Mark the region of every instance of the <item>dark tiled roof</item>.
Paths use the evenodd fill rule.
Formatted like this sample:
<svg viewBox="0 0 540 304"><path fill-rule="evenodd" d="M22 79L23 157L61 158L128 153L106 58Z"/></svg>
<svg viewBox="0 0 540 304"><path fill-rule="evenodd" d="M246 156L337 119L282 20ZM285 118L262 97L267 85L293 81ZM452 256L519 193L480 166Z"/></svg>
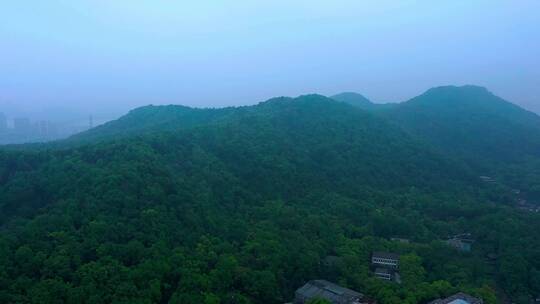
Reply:
<svg viewBox="0 0 540 304"><path fill-rule="evenodd" d="M364 295L355 291L342 287L330 282L323 280L312 280L299 289L297 290L296 294L301 296L307 299L320 298L328 300L332 303L341 304L345 304L354 303L355 301L364 297Z"/></svg>
<svg viewBox="0 0 540 304"><path fill-rule="evenodd" d="M372 257L381 258L390 259L399 260L399 254L384 252L373 252Z"/></svg>

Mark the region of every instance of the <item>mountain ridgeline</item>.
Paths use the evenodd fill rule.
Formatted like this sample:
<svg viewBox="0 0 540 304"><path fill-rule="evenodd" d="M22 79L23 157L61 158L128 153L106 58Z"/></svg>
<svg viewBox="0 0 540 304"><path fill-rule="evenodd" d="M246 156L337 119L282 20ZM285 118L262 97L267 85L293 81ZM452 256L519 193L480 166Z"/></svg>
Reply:
<svg viewBox="0 0 540 304"><path fill-rule="evenodd" d="M151 106L135 109L124 117L52 145L0 150L0 303L219 303L223 304L282 303L292 300L295 289L312 279L326 279L362 292L382 304L423 303L463 290L491 304L504 297L523 304L540 294L540 217L535 213L516 209L515 201L539 197L540 119L476 86L435 88L402 104L378 105L355 93L345 93L328 98L320 95L275 98L253 106L212 109L197 109L181 106ZM400 253L402 284L387 283L374 277L368 264L373 250ZM443 241L451 235L470 233L475 239L471 253L457 252ZM488 174L490 183L478 178ZM336 263L325 263L329 256ZM392 238L408 239L398 243Z"/></svg>
<svg viewBox="0 0 540 304"><path fill-rule="evenodd" d="M373 103L368 99L362 95L358 93L350 92L345 92L329 97L331 98L338 101L346 103L358 108L366 110L372 110L380 106Z"/></svg>
<svg viewBox="0 0 540 304"><path fill-rule="evenodd" d="M540 123L540 117L494 95L484 88L475 86L447 86L430 89L423 94L408 101L390 106L373 104L369 107L365 107L366 99L360 95L358 103L352 99L350 94L348 99L342 99L341 95L333 96L339 100L354 105L360 104L359 109L369 109L373 113L395 124L411 135L437 149L439 153L465 162L480 175L495 176L513 187L526 192L532 199L540 200Z"/></svg>

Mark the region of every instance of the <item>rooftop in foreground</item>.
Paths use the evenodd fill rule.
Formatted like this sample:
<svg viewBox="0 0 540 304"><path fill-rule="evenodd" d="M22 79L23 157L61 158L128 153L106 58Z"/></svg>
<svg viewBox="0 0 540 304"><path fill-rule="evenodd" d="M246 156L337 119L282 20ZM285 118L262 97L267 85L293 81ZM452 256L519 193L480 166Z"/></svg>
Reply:
<svg viewBox="0 0 540 304"><path fill-rule="evenodd" d="M359 304L364 297L364 295L358 292L345 288L333 283L323 280L312 280L296 291L295 303L303 304L312 299L319 298L327 300L334 304Z"/></svg>
<svg viewBox="0 0 540 304"><path fill-rule="evenodd" d="M482 300L471 296L467 294L461 292L445 299L438 299L431 302L428 304L483 304Z"/></svg>

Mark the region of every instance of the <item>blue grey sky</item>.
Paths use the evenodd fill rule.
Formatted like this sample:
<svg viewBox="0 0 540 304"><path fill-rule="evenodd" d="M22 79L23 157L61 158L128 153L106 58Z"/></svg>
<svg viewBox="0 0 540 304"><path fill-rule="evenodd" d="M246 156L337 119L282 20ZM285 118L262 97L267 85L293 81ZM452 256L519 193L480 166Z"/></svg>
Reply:
<svg viewBox="0 0 540 304"><path fill-rule="evenodd" d="M459 0L445 1L366 1L355 0L311 1L275 0L270 1L88 0L19 0L0 2L0 105L9 104L22 110L61 109L65 111L96 113L122 113L133 107L149 104L183 104L193 106L219 106L252 104L275 96L317 93L329 95L345 91L356 91L377 102L403 101L421 93L430 87L451 84L473 84L485 86L498 95L531 110L540 112L540 1Z"/></svg>

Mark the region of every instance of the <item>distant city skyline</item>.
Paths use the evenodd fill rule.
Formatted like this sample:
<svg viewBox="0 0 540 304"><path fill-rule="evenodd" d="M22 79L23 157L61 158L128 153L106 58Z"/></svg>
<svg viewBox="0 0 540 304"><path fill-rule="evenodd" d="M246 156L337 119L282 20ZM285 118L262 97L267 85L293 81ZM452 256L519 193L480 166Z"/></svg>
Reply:
<svg viewBox="0 0 540 304"><path fill-rule="evenodd" d="M290 95L278 94L259 100L213 106L212 104L193 104L187 101L183 102L162 102L146 103L142 102L139 104L128 105L117 107L113 110L109 108L97 108L92 110L86 109L78 109L74 107L68 108L56 107L58 108L34 108L30 105L23 106L0 102L0 114L4 114L8 125L13 127L13 120L17 118L28 118L35 121L44 120L54 121L61 124L76 126L85 126L89 125L89 118L92 117L92 126L96 126L118 118L126 114L131 110L135 108L150 105L167 105L171 104L195 107L221 107L250 105L265 101L271 98L281 96L289 96L293 97L304 94ZM413 96L408 97L402 100L395 100L388 101L374 100L360 91L348 90L322 95L329 96L345 92L355 92L363 95L371 101L375 103L387 103L404 102L421 94L430 88L426 89ZM534 106L530 107L520 104L493 91L488 87L487 89L491 91L496 95L525 109L540 115L540 108ZM309 94L313 93L320 94L320 92L306 92L305 94Z"/></svg>
<svg viewBox="0 0 540 304"><path fill-rule="evenodd" d="M106 112L99 109L92 111L84 109L55 107L57 108L33 108L30 106L24 106L13 104L0 102L0 113L5 115L8 125L13 126L13 120L17 118L28 118L34 121L54 121L55 123L79 126L87 126L89 123L89 118L91 115L95 125L98 125L104 122L117 118L125 113L120 111L116 112L110 112L107 108Z"/></svg>
<svg viewBox="0 0 540 304"><path fill-rule="evenodd" d="M54 121L46 119L33 119L23 116L11 117L0 111L0 145L7 144L15 144L37 142L45 142L53 140L62 139L94 127L94 121L93 116L88 117L86 125L80 122L66 121Z"/></svg>

